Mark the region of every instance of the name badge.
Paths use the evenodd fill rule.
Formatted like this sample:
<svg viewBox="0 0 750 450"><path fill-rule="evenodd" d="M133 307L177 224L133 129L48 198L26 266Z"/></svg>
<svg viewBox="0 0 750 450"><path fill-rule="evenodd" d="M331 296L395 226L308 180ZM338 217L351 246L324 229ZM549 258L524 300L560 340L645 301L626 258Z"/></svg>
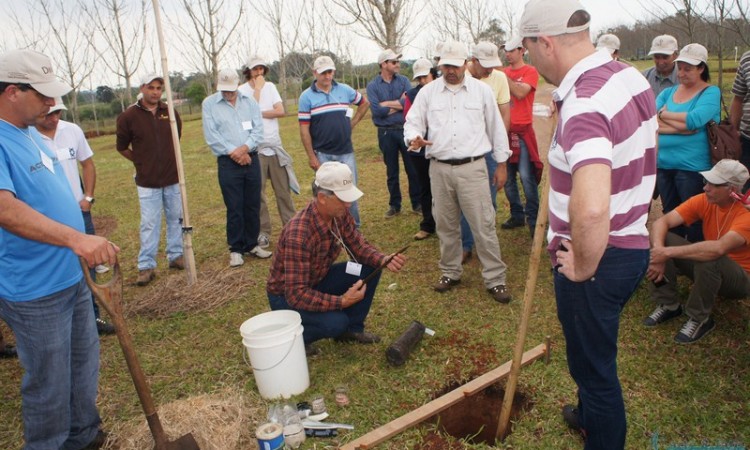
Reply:
<svg viewBox="0 0 750 450"><path fill-rule="evenodd" d="M41 161L44 166L51 172L54 174L55 173L53 164L53 160L45 153L42 151L40 151Z"/></svg>
<svg viewBox="0 0 750 450"><path fill-rule="evenodd" d="M243 130L248 131L253 129L253 126L252 121L243 121L242 124Z"/></svg>
<svg viewBox="0 0 750 450"><path fill-rule="evenodd" d="M345 113L347 118L352 119L354 114L354 112L353 108L349 107L351 108L347 108L346 113Z"/></svg>
<svg viewBox="0 0 750 450"><path fill-rule="evenodd" d="M362 265L358 263L350 261L348 261L347 264L346 269L346 273L355 276L360 276L362 268Z"/></svg>
<svg viewBox="0 0 750 450"><path fill-rule="evenodd" d="M70 160L71 160L75 158L76 154L75 149L71 148L57 148L56 151L57 156L59 161Z"/></svg>

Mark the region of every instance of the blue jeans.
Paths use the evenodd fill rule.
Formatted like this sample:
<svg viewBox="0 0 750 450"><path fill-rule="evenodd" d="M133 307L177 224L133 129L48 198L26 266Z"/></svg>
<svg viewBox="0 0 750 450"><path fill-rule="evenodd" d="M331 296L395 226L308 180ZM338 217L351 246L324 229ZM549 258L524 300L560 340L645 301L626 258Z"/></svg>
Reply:
<svg viewBox="0 0 750 450"><path fill-rule="evenodd" d="M308 311L294 308L288 304L284 296L267 293L271 310L294 310L300 313L304 329L303 338L305 345L326 338L335 338L348 331L353 332L362 332L364 328L364 322L369 312L382 271L368 282L364 297L361 301L345 309L341 310L319 312L315 311ZM374 271L373 267L363 265L360 276L351 275L346 273L346 262L341 262L332 265L325 277L312 289L332 295L343 295L357 280L365 278Z"/></svg>
<svg viewBox="0 0 750 450"><path fill-rule="evenodd" d="M181 194L178 183L161 188L148 188L137 186L140 205L141 218L140 227L140 240L141 246L138 258L138 270L154 269L157 265L156 258L158 249L161 229L162 207L165 213L167 231L166 235L167 241L166 251L168 260L172 261L183 255L182 240L182 228L181 224L182 212Z"/></svg>
<svg viewBox="0 0 750 450"><path fill-rule="evenodd" d="M19 360L24 370L21 387L25 450L53 450L62 449L77 450L84 447L94 439L101 421L96 405L99 369L99 341L91 301L91 294L83 279L70 287L50 295L26 302L11 302L0 298L0 317L7 322L15 335Z"/></svg>
<svg viewBox="0 0 750 450"><path fill-rule="evenodd" d="M246 253L256 247L260 228L261 169L258 156L255 152L251 157L251 164L244 166L236 163L228 156L221 156L217 158L219 183L226 209L226 234L230 252L237 253Z"/></svg>
<svg viewBox="0 0 750 450"><path fill-rule="evenodd" d="M352 173L355 186L358 184L358 176L355 156L353 152L339 155L317 152L318 161L322 164L331 161L336 161L347 165L350 169ZM356 201L351 203L350 211L355 220L356 227L360 227L361 223L359 211L358 201Z"/></svg>
<svg viewBox="0 0 750 450"><path fill-rule="evenodd" d="M531 162L527 146L523 140L519 139L520 148L519 163L507 163L507 180L504 186L506 197L509 200L511 217L517 222L526 222L529 227L533 230L536 224L537 215L539 206L539 195L534 168ZM519 173L526 201L525 209L521 200L516 177Z"/></svg>
<svg viewBox="0 0 750 450"><path fill-rule="evenodd" d="M626 420L624 403L617 371L617 344L620 315L625 305L639 285L648 265L649 251L622 249L609 247L605 252L593 278L584 282L572 282L555 270L554 281L558 315L565 336L567 360L570 373L578 387L579 409L579 420L587 434L585 450L618 450L624 448L626 433Z"/></svg>
<svg viewBox="0 0 750 450"><path fill-rule="evenodd" d="M404 141L403 129L395 128L378 128L378 139L379 147L383 156L386 167L387 179L387 186L389 193L389 206L395 210L400 211L402 207L402 198L399 179L399 153L403 161L408 181L409 189L409 193L412 209L418 208L421 204L420 196L421 190L417 173Z"/></svg>
<svg viewBox="0 0 750 450"><path fill-rule="evenodd" d="M662 200L663 210L665 214L671 211L690 198L696 195L703 193L703 177L699 172L671 169L657 169L657 185L660 196ZM703 240L702 225L702 221L696 221L688 227L684 226L675 227L672 231L676 234L685 238L691 242L698 242Z"/></svg>
<svg viewBox="0 0 750 450"><path fill-rule="evenodd" d="M433 204L431 189L429 172L430 160L425 157L423 148L419 153L411 152L412 161L419 180L421 190L420 199L422 210L422 220L420 223L420 230L430 233L435 233L436 229L435 221L432 212L432 202Z"/></svg>
<svg viewBox="0 0 750 450"><path fill-rule="evenodd" d="M82 211L85 229L86 234L95 235L95 230L94 225L90 211ZM91 298L95 315L95 318L100 318L100 314L98 305L92 292ZM89 273L93 281L96 281L96 272L93 268L89 269Z"/></svg>
<svg viewBox="0 0 750 450"><path fill-rule="evenodd" d="M497 210L496 202L497 190L497 186L493 186L493 178L498 165L494 159L491 151L485 155L485 160L487 167L491 198L493 207ZM470 251L474 246L474 237L467 221L462 212L460 222L462 247L464 251Z"/></svg>

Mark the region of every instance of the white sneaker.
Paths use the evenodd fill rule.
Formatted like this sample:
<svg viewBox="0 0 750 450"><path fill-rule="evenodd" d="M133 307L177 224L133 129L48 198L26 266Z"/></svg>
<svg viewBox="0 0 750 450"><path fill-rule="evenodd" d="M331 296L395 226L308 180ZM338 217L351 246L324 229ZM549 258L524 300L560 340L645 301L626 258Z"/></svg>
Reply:
<svg viewBox="0 0 750 450"><path fill-rule="evenodd" d="M266 259L271 257L273 253L269 251L263 250L260 246L256 246L251 250L248 253L258 258L262 259Z"/></svg>
<svg viewBox="0 0 750 450"><path fill-rule="evenodd" d="M105 265L100 265L102 264L95 266L95 272L99 274L105 273L109 271L111 269Z"/></svg>
<svg viewBox="0 0 750 450"><path fill-rule="evenodd" d="M268 235L264 233L260 233L258 237L257 242L258 247L262 248L263 249L268 248L270 244L270 239Z"/></svg>
<svg viewBox="0 0 750 450"><path fill-rule="evenodd" d="M244 261L241 253L233 252L231 252L230 255L230 264L229 262L230 267L236 267L240 266L244 264Z"/></svg>

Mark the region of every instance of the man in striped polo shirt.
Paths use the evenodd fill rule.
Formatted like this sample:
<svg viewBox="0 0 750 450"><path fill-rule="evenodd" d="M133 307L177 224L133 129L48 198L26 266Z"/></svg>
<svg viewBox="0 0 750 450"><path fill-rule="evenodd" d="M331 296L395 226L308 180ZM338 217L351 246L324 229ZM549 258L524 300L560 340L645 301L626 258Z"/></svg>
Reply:
<svg viewBox="0 0 750 450"><path fill-rule="evenodd" d="M351 136L354 128L368 111L369 103L367 99L348 85L334 81L336 67L330 56L320 56L314 61L313 72L315 79L310 87L304 91L299 98L298 115L301 140L308 156L310 167L315 171L325 162L336 161L346 164L352 172L355 186L358 182L356 163ZM361 224L358 202L353 201L350 209L358 228ZM350 108L352 104L357 105L356 113Z"/></svg>
<svg viewBox="0 0 750 450"><path fill-rule="evenodd" d="M548 236L559 318L564 332L569 370L578 387L578 405L563 407L563 417L570 426L582 432L586 438L585 449L624 449L626 433L625 409L616 364L619 314L641 281L649 262L649 241L646 227L647 213L655 181L656 112L653 92L645 79L636 69L611 59L605 52L596 52L589 35L590 16L577 0L530 0L525 7L520 26L523 43L540 74L550 83L558 86L553 95L560 118L549 153L550 177L550 228Z"/></svg>

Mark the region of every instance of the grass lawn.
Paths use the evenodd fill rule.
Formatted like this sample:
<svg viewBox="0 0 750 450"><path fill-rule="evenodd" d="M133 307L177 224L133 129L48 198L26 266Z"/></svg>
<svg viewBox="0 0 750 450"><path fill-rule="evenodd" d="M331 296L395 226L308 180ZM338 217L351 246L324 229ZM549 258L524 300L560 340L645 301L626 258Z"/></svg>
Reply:
<svg viewBox="0 0 750 450"><path fill-rule="evenodd" d="M383 337L381 344L366 346L321 342L322 355L309 361L311 387L295 400L310 400L315 393L325 394L331 421L354 424L356 430L328 439L308 439L302 449L329 448L349 441L424 404L451 387L465 382L511 359L519 321L531 243L527 229L501 230L499 226L509 215L505 196L498 194L498 232L514 301L507 305L496 304L484 290L476 258L466 266L461 285L447 294L436 294L430 287L439 276L437 238L413 243L407 252L409 261L401 274L384 273L366 326ZM644 283L623 312L620 333L619 369L628 415L628 450L650 449L656 437L662 449L669 444L750 444L750 350L750 302L720 300L715 308L716 329L700 343L682 347L671 341L682 320L647 331L640 322L653 309ZM249 259L237 270L248 276L241 294L224 304L202 313L182 312L163 318L129 313L128 321L140 359L151 384L157 406L212 392L231 392L262 410L272 403L259 398L251 370L245 365L239 327L244 320L269 309L264 287L270 261ZM522 370L518 388L533 404L516 421L511 435L497 447L511 449L574 449L583 447L577 434L567 430L560 417L561 405L575 401L575 387L567 372L564 340L558 323L548 263L543 257L526 346L532 348L551 335L553 349L550 363L536 362ZM146 289L135 286L139 214L132 164L114 151L114 135L92 139L98 176L94 216L101 231L122 248L121 260L125 275L124 297L127 304L145 295L158 295L170 277L183 277L182 273L168 273L162 253L156 281ZM217 180L215 159L205 145L199 120L185 122L182 147L198 278L207 277L229 264L225 239L225 211ZM374 129L368 116L353 133L361 188L365 193L360 206L365 237L388 253L408 243L418 229L419 217L409 212L407 199L403 214L387 221L383 216L388 207L385 173ZM100 409L105 427L117 439L128 421L144 419L116 338L101 338ZM22 444L19 388L22 372L16 360L2 360L0 366L0 449L19 449ZM444 434L434 435L435 424L424 424L405 431L378 448L491 448L485 444L460 441ZM426 337L404 366L394 369L386 363L385 348L403 332L414 319L437 331L434 337ZM309 200L312 176L299 139L295 116L281 119L283 142L293 156L303 192L295 201L299 209ZM253 429L266 420L257 415L247 417L241 448L254 448ZM334 388L342 383L348 386L351 405L340 408L333 403ZM280 227L274 204L270 204L276 242ZM406 181L402 175L402 191L406 193ZM438 441L442 446L427 446Z"/></svg>

